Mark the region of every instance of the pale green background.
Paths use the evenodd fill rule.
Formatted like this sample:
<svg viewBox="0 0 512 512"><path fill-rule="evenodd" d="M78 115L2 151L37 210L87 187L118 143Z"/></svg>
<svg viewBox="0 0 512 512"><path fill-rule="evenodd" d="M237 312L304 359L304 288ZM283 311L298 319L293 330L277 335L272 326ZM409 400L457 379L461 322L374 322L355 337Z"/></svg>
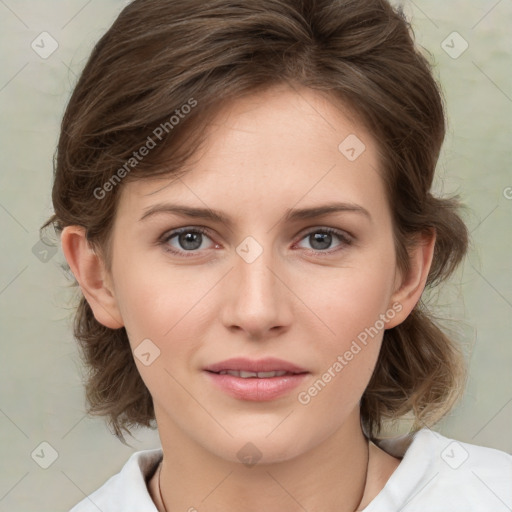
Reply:
<svg viewBox="0 0 512 512"><path fill-rule="evenodd" d="M120 1L1 0L0 5L0 35L1 47L0 94L2 163L0 201L2 236L0 291L2 360L0 403L0 511L65 511L118 472L133 451L160 445L156 432L140 431L129 449L112 436L101 419L85 418L78 356L71 333L68 283L59 266L64 260L60 251L45 264L33 255L32 248L38 241L38 228L51 212L52 157L57 140L61 115L76 79L95 41L103 34L125 3ZM510 121L512 117L511 39L512 1L471 1L420 0L403 3L412 20L418 42L432 52L448 105L449 132L440 162L436 191L458 192L473 212L467 218L473 237L473 248L464 266L441 296L439 314L453 319L450 325L464 342L470 361L470 376L464 401L437 429L445 435L467 442L512 451L512 342L511 201L504 192L512 185L510 162ZM59 49L45 61L31 49L31 42L45 30L59 42ZM58 459L46 470L37 466L30 454L44 440L58 451ZM455 30L470 44L466 52L454 60L440 47L443 40Z"/></svg>

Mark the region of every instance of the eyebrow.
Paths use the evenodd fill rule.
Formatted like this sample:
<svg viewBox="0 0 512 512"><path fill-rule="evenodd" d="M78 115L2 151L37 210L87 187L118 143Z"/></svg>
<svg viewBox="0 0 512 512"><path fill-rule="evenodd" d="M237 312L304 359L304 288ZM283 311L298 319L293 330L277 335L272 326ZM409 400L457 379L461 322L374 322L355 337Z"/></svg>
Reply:
<svg viewBox="0 0 512 512"><path fill-rule="evenodd" d="M206 208L200 208L168 203L158 203L146 209L139 221L142 221L152 216L159 214L174 214L192 218L208 220L224 224L231 227L233 223L230 218L218 211ZM371 213L360 205L352 203L336 202L314 207L298 209L288 209L283 220L289 222L299 220L310 219L330 214L341 212L348 212L362 214L372 221Z"/></svg>

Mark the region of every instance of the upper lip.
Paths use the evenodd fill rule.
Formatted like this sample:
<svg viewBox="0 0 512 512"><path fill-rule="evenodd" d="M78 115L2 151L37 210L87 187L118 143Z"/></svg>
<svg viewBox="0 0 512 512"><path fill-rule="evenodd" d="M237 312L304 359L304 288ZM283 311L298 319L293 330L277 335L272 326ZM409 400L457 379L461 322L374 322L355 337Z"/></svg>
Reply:
<svg viewBox="0 0 512 512"><path fill-rule="evenodd" d="M257 360L253 360L241 357L233 358L209 365L203 369L204 370L217 373L221 371L230 370L255 372L286 371L292 373L304 373L308 371L287 361L276 358L266 358Z"/></svg>

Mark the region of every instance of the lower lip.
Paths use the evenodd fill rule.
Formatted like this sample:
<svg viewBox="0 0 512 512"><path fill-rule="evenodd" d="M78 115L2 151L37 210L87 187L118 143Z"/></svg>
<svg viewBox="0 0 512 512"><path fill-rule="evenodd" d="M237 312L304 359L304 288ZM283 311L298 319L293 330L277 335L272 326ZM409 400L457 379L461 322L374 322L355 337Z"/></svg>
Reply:
<svg viewBox="0 0 512 512"><path fill-rule="evenodd" d="M227 374L219 374L207 371L205 371L214 384L223 391L232 396L239 399L251 401L269 401L285 395L300 384L308 374L306 373L285 375L267 378L243 378L234 376Z"/></svg>

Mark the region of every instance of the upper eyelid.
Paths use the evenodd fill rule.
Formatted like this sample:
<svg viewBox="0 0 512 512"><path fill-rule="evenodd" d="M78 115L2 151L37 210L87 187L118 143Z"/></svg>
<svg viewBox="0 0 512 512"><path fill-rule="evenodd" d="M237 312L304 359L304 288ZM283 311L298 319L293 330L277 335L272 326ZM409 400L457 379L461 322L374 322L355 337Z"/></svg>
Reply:
<svg viewBox="0 0 512 512"><path fill-rule="evenodd" d="M200 232L209 236L210 236L211 230L204 226L183 226L185 227L174 228L166 231L161 235L160 239L164 241L176 236L184 232Z"/></svg>
<svg viewBox="0 0 512 512"><path fill-rule="evenodd" d="M305 237L316 231L328 231L342 239L345 238L348 242L353 242L355 237L348 231L330 226L322 225L317 225L302 229L294 238L298 238L297 242L300 241ZM212 230L206 226L196 225L191 225L172 229L167 231L161 236L160 240L164 243L175 237L181 233L189 231L192 232L196 231L206 235L215 243L217 243L211 235Z"/></svg>

